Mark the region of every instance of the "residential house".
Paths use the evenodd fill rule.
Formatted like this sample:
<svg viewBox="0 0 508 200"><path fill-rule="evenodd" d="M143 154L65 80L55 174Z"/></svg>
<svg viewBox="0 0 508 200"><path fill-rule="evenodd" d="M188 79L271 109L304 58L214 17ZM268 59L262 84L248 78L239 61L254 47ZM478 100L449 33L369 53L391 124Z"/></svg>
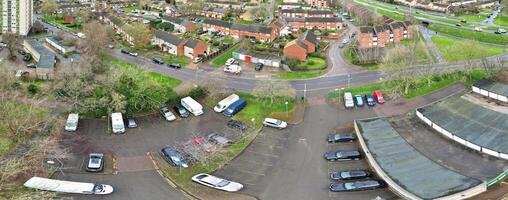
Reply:
<svg viewBox="0 0 508 200"><path fill-rule="evenodd" d="M300 32L298 31L302 28L308 29L333 30L337 30L342 28L342 19L337 17L332 17L334 18L287 18L285 19L288 23L291 28L291 31L295 33Z"/></svg>
<svg viewBox="0 0 508 200"><path fill-rule="evenodd" d="M113 15L103 15L102 17L101 15L101 20L110 26L116 33L122 37L122 39L129 43L130 45L134 45L134 39L129 33L125 31L128 27L129 25L119 18Z"/></svg>
<svg viewBox="0 0 508 200"><path fill-rule="evenodd" d="M46 38L46 43L50 45L52 48L56 50L60 53L65 55L66 54L74 52L76 50L75 46L71 45L65 45L61 39L54 37L51 36Z"/></svg>
<svg viewBox="0 0 508 200"><path fill-rule="evenodd" d="M71 13L84 10L86 11L90 11L94 8L92 8L92 4L59 4L56 10L57 13L59 14L68 13L66 14Z"/></svg>
<svg viewBox="0 0 508 200"><path fill-rule="evenodd" d="M201 13L201 15L207 17L212 18L221 19L226 16L229 12L228 9L223 8L219 8L205 7Z"/></svg>
<svg viewBox="0 0 508 200"><path fill-rule="evenodd" d="M209 7L218 7L222 8L237 9L242 9L243 5L241 2L237 1L231 1L213 0L209 0L211 1L206 1L206 4L209 5L211 6Z"/></svg>
<svg viewBox="0 0 508 200"><path fill-rule="evenodd" d="M384 24L382 25L374 26L374 30L376 34L377 43L377 47L385 47L387 43L391 42L390 41L390 35L394 36L393 35L393 33L392 33L389 25ZM393 42L393 39L392 40Z"/></svg>
<svg viewBox="0 0 508 200"><path fill-rule="evenodd" d="M319 9L325 8L329 8L330 6L330 0L303 0L308 4L312 6L310 7L317 8L321 8Z"/></svg>
<svg viewBox="0 0 508 200"><path fill-rule="evenodd" d="M358 48L362 48L385 47L389 43L397 43L404 39L408 39L413 37L413 28L412 24L408 21L403 22L395 21L388 24L380 25L373 27L360 27L358 34Z"/></svg>
<svg viewBox="0 0 508 200"><path fill-rule="evenodd" d="M295 9L304 9L306 10L311 9L311 6L307 4L303 3L294 2L288 2L286 3L282 3L278 4L278 9L282 10Z"/></svg>
<svg viewBox="0 0 508 200"><path fill-rule="evenodd" d="M288 22L283 18L276 18L278 19L274 19L272 23L270 25L275 31L279 33L279 36L285 36L291 34L291 31Z"/></svg>
<svg viewBox="0 0 508 200"><path fill-rule="evenodd" d="M184 50L184 55L192 59L193 58L200 56L207 55L208 53L208 47L206 43L200 40L194 39L189 39L186 43L185 41Z"/></svg>
<svg viewBox="0 0 508 200"><path fill-rule="evenodd" d="M235 38L239 38L243 37L254 38L260 41L265 42L270 42L280 35L277 31L278 30L271 27L267 27L258 25L252 25L236 24L220 20L212 19L204 19L203 24L203 30L206 31L217 32L221 33L225 35L230 35Z"/></svg>
<svg viewBox="0 0 508 200"><path fill-rule="evenodd" d="M373 27L360 27L357 35L358 39L358 48L362 49L363 48L370 48L376 46L377 46L377 38ZM374 39L375 37L375 41Z"/></svg>
<svg viewBox="0 0 508 200"><path fill-rule="evenodd" d="M152 44L155 45L159 46L161 51L177 56L185 54L184 53L184 49L185 41L179 37L173 34L160 30L156 30L154 34L154 38L152 40Z"/></svg>
<svg viewBox="0 0 508 200"><path fill-rule="evenodd" d="M55 77L54 69L56 62L56 55L52 51L47 48L40 42L36 40L24 40L23 43L24 50L32 55L33 59L37 62L36 67L34 71L37 79L51 80Z"/></svg>
<svg viewBox="0 0 508 200"><path fill-rule="evenodd" d="M335 17L335 15L332 11L328 10L309 10L295 9L291 9L289 10L281 10L280 13L283 17L292 18L304 18L308 17L315 18L331 18Z"/></svg>
<svg viewBox="0 0 508 200"><path fill-rule="evenodd" d="M307 55L316 51L318 45L318 41L317 36L312 33L311 31L306 31L308 32L303 33L296 39L287 43L283 50L284 57L288 59L296 59L301 61L305 61L307 59Z"/></svg>
<svg viewBox="0 0 508 200"><path fill-rule="evenodd" d="M162 19L164 22L168 22L174 25L174 30L179 32L182 33L195 31L196 27L196 24L193 22L188 20L175 17L167 16L163 16Z"/></svg>

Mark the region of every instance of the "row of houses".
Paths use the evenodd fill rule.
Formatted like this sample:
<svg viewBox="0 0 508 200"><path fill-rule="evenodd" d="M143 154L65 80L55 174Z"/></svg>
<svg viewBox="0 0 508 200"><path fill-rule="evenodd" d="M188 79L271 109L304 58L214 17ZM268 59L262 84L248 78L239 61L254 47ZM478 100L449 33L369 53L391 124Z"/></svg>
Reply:
<svg viewBox="0 0 508 200"><path fill-rule="evenodd" d="M162 52L166 52L172 55L179 56L183 55L192 59L193 58L206 55L209 53L209 49L208 45L204 42L200 40L194 39L190 39L186 40L179 37L173 34L160 30L156 30L154 34L154 38L152 39L151 43L158 46Z"/></svg>
<svg viewBox="0 0 508 200"><path fill-rule="evenodd" d="M278 9L282 10L295 9L300 9L307 10L311 9L311 6L305 3L297 2L284 2L279 4L278 5Z"/></svg>
<svg viewBox="0 0 508 200"><path fill-rule="evenodd" d="M307 58L308 54L313 53L317 50L319 42L317 36L315 35L310 31L306 31L306 32L301 34L298 38L287 43L284 48L283 51L284 56L288 59L296 59L301 61L305 61Z"/></svg>
<svg viewBox="0 0 508 200"><path fill-rule="evenodd" d="M232 23L226 21L214 19L203 19L203 31L219 32L225 35L229 35L235 38L239 38L243 37L254 38L260 41L266 42L270 42L279 36L279 34L276 29L271 28L273 27L268 27L257 25L246 25L242 24Z"/></svg>
<svg viewBox="0 0 508 200"><path fill-rule="evenodd" d="M108 25L114 30L116 34L120 35L124 41L125 41L131 45L134 45L134 38L127 32L126 31L128 24L124 22L124 21L113 15L103 15L101 16L100 17L100 21L101 20Z"/></svg>
<svg viewBox="0 0 508 200"><path fill-rule="evenodd" d="M317 8L326 9L331 7L332 1L333 0L303 0L303 2L313 8ZM301 2L301 0L283 0L283 4L293 3L294 4L300 4Z"/></svg>
<svg viewBox="0 0 508 200"><path fill-rule="evenodd" d="M390 23L371 27L360 27L358 31L358 48L362 49L363 48L367 48L384 47L390 43L397 43L404 39L408 39L413 37L413 28L412 24L408 21L403 22L395 21Z"/></svg>
<svg viewBox="0 0 508 200"><path fill-rule="evenodd" d="M162 19L163 22L167 22L171 23L174 27L174 30L181 33L190 32L191 32L195 31L197 27L195 23L191 21L184 19L179 18L177 17L167 16L163 16Z"/></svg>
<svg viewBox="0 0 508 200"><path fill-rule="evenodd" d="M329 18L336 17L334 13L332 11L328 10L313 10L293 9L284 9L286 10L282 10L279 12L281 16L289 18L303 18L307 17L318 18L316 17L323 18Z"/></svg>
<svg viewBox="0 0 508 200"><path fill-rule="evenodd" d="M434 11L441 12L449 12L453 10L453 8L461 7L466 6L475 6L479 8L483 8L493 6L497 4L499 2L496 0L461 0L443 1L437 2L417 0L395 0L396 3L405 5L421 9Z"/></svg>

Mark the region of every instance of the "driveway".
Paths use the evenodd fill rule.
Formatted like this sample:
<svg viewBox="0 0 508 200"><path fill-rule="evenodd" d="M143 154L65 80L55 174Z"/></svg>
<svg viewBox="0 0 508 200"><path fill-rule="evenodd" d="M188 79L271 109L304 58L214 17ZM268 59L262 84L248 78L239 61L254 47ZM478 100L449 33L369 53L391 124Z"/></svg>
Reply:
<svg viewBox="0 0 508 200"><path fill-rule="evenodd" d="M301 200L316 199L372 199L378 196L389 199L396 196L387 189L360 192L342 193L330 193L328 187L330 182L328 173L332 170L356 168L364 168L368 166L364 160L358 161L348 161L329 163L323 159L323 153L328 150L359 148L354 144L339 144L329 145L326 141L326 136L337 127L352 126L353 119L371 117L375 116L375 112L367 107L353 110L347 110L330 106L323 101L307 108L304 121L300 124L291 126L284 130L280 130L269 128L264 128L258 137L254 141L241 155L215 174L245 183L245 193L255 196L260 199L268 199L272 200L285 199Z"/></svg>

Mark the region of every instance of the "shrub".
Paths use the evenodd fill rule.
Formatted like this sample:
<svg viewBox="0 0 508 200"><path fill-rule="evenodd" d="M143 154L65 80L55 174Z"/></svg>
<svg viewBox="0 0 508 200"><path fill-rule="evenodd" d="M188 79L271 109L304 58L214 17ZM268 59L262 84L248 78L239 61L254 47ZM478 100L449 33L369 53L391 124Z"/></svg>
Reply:
<svg viewBox="0 0 508 200"><path fill-rule="evenodd" d="M30 84L27 88L28 91L32 94L36 94L38 91L38 89L36 85L32 84Z"/></svg>
<svg viewBox="0 0 508 200"><path fill-rule="evenodd" d="M193 98L194 99L201 99L207 96L209 92L208 91L205 87L199 86L194 88L189 92L189 96Z"/></svg>

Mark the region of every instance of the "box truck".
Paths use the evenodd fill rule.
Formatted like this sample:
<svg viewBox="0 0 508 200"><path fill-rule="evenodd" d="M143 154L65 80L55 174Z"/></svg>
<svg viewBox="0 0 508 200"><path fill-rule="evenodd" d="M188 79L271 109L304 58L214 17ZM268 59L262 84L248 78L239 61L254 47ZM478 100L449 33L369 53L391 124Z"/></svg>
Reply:
<svg viewBox="0 0 508 200"><path fill-rule="evenodd" d="M111 115L112 127L113 133L118 134L124 133L125 132L125 128L122 115L122 114L118 112L116 113L112 113Z"/></svg>
<svg viewBox="0 0 508 200"><path fill-rule="evenodd" d="M203 108L201 104L200 104L189 96L188 97L182 98L181 101L181 105L183 106L190 112L195 116L198 116L203 114Z"/></svg>
<svg viewBox="0 0 508 200"><path fill-rule="evenodd" d="M70 115L69 113L65 126L65 130L68 131L76 131L77 129L79 119L79 115L76 113L71 113Z"/></svg>
<svg viewBox="0 0 508 200"><path fill-rule="evenodd" d="M214 108L214 111L217 112L222 112L233 103L237 101L239 98L239 96L235 94L231 94L231 95L227 97L219 102L217 104Z"/></svg>

